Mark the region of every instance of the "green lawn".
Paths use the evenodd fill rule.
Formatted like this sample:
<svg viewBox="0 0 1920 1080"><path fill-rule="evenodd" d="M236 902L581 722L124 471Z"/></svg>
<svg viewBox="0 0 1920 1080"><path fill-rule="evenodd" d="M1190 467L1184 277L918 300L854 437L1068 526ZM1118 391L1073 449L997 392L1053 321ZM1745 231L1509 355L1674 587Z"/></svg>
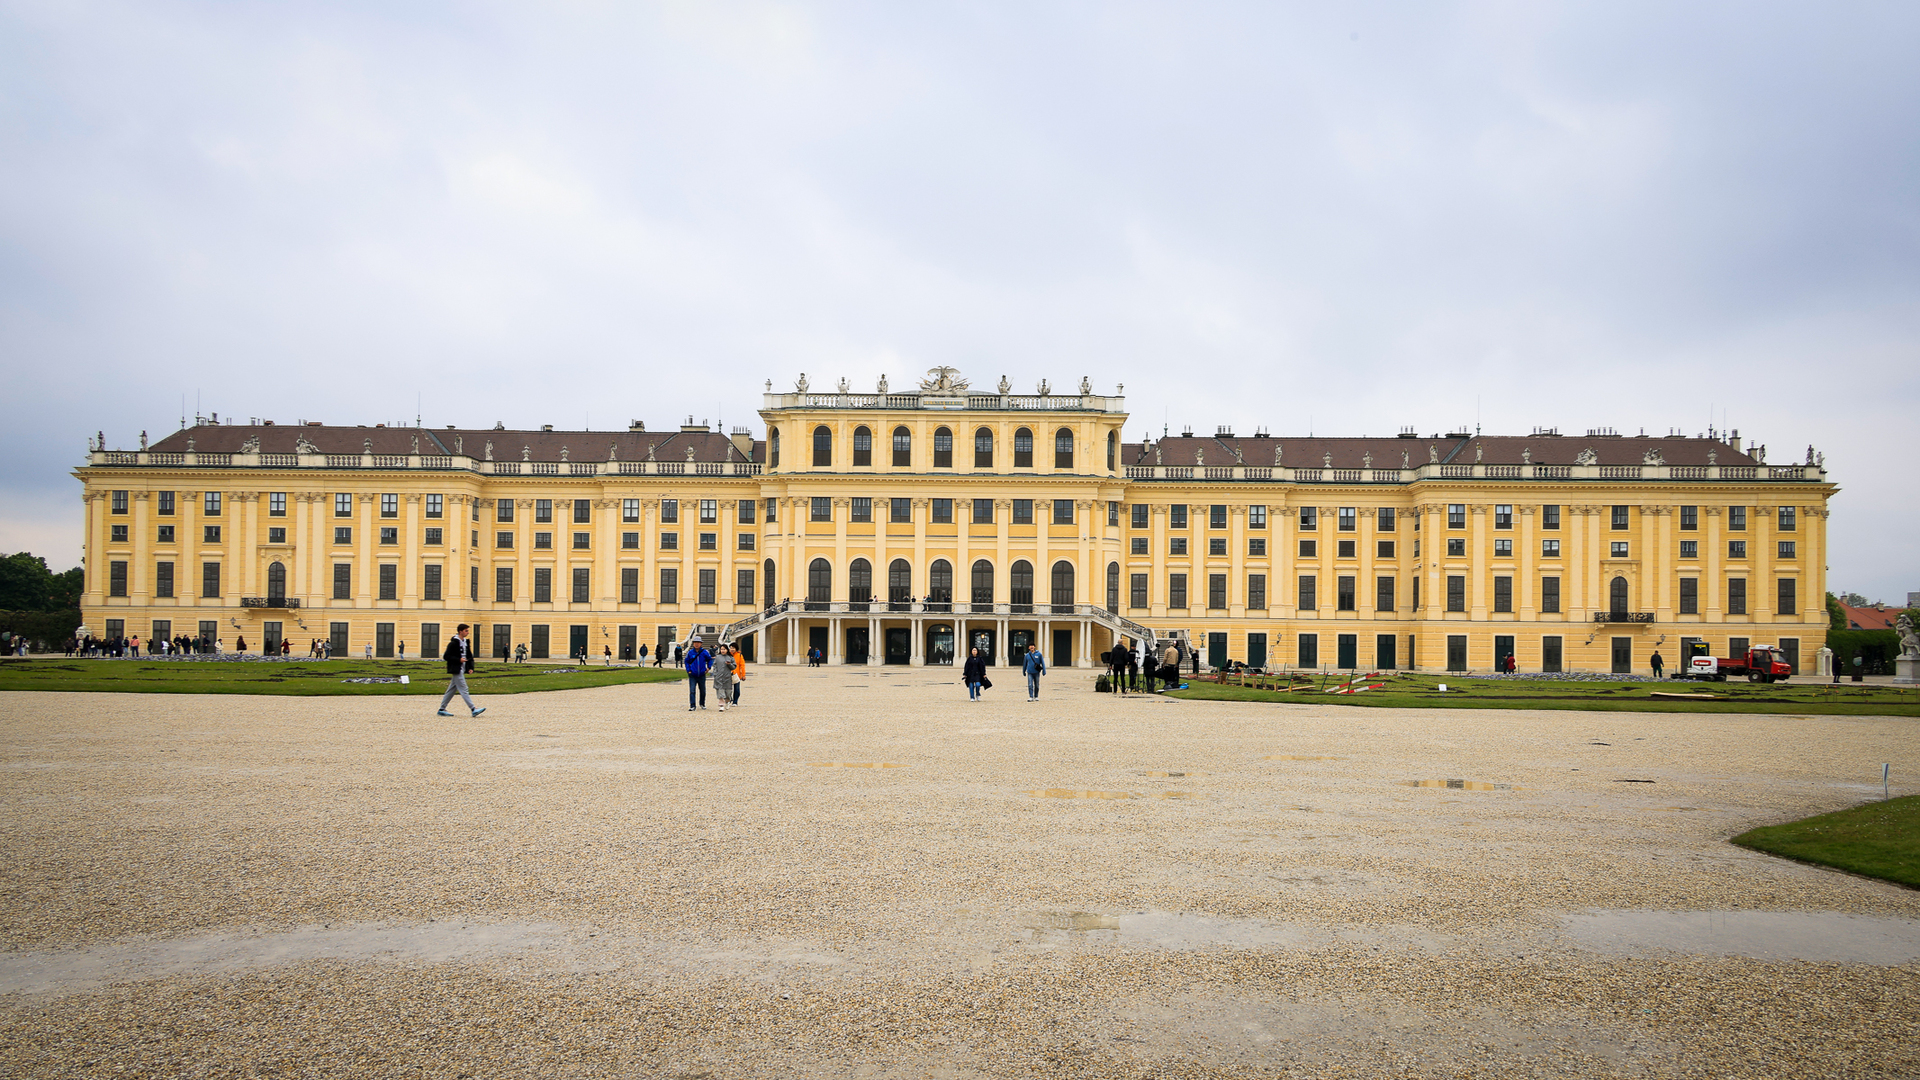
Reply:
<svg viewBox="0 0 1920 1080"><path fill-rule="evenodd" d="M0 691L28 691L288 695L292 696L437 695L444 691L447 679L442 661L344 660L293 663L268 661L210 662L40 659L0 661ZM468 683L472 693L493 695L674 680L683 673L669 668L590 667L574 671L534 664L514 665L494 662L478 664ZM411 684L343 682L358 676L410 676Z"/></svg>
<svg viewBox="0 0 1920 1080"><path fill-rule="evenodd" d="M1732 839L1735 844L1763 852L1920 888L1920 796L1905 796L1784 824L1754 829Z"/></svg>
<svg viewBox="0 0 1920 1080"><path fill-rule="evenodd" d="M1311 688L1282 692L1213 682L1210 676L1189 676L1186 690L1169 691L1168 696L1193 700L1218 700L1411 708L1551 709L1555 710L1920 716L1920 689L1845 683L1837 685L1812 681L1765 685L1740 683L1542 681L1475 679L1433 674L1396 673L1365 681L1362 685L1383 684L1379 690L1348 694L1321 693L1322 679L1314 675ZM1694 700L1663 700L1649 696L1654 693L1707 695ZM1323 681L1329 687L1344 683L1344 676Z"/></svg>

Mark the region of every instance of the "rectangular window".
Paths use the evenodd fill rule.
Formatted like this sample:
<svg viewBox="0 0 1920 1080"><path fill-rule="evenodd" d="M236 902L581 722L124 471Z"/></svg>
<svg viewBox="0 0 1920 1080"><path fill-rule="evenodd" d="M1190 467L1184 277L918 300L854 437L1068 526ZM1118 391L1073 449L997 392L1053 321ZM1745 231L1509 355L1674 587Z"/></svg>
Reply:
<svg viewBox="0 0 1920 1080"><path fill-rule="evenodd" d="M853 497L850 502L850 521L857 523L872 523L872 499L868 497Z"/></svg>
<svg viewBox="0 0 1920 1080"><path fill-rule="evenodd" d="M576 550L583 550L589 548L591 535L589 532L577 531L572 534L572 547Z"/></svg>
<svg viewBox="0 0 1920 1080"><path fill-rule="evenodd" d="M1562 671L1562 651L1563 639L1558 636L1547 636L1542 638L1542 671L1548 673L1558 673Z"/></svg>
<svg viewBox="0 0 1920 1080"><path fill-rule="evenodd" d="M1169 553L1172 555L1186 555L1188 551L1187 545L1189 540L1185 537L1169 537L1170 548Z"/></svg>
<svg viewBox="0 0 1920 1080"><path fill-rule="evenodd" d="M1541 524L1543 529L1556 530L1560 528L1561 510L1560 505L1542 505L1541 510Z"/></svg>
<svg viewBox="0 0 1920 1080"><path fill-rule="evenodd" d="M710 568L702 568L697 571L697 595L699 604L717 604L717 570Z"/></svg>
<svg viewBox="0 0 1920 1080"><path fill-rule="evenodd" d="M208 516L219 516L222 512L222 493L215 491L204 492L203 501L204 513Z"/></svg>
<svg viewBox="0 0 1920 1080"><path fill-rule="evenodd" d="M1339 507L1337 513L1337 530L1345 532L1356 531L1357 527L1356 507Z"/></svg>
<svg viewBox="0 0 1920 1080"><path fill-rule="evenodd" d="M1797 542L1789 540L1777 541L1777 559L1793 559L1797 557Z"/></svg>
<svg viewBox="0 0 1920 1080"><path fill-rule="evenodd" d="M160 491L158 495L158 507L157 514L170 516L175 513L175 499L176 493L172 491Z"/></svg>
<svg viewBox="0 0 1920 1080"><path fill-rule="evenodd" d="M1267 528L1268 507L1264 505L1249 505L1248 510L1248 529L1263 529Z"/></svg>
<svg viewBox="0 0 1920 1080"><path fill-rule="evenodd" d="M1727 600L1727 615L1747 615L1746 582L1745 577L1732 577L1728 579Z"/></svg>
<svg viewBox="0 0 1920 1080"><path fill-rule="evenodd" d="M1267 540L1263 537L1249 537L1248 542L1248 555L1252 557L1265 557L1267 553Z"/></svg>
<svg viewBox="0 0 1920 1080"><path fill-rule="evenodd" d="M116 560L109 563L109 583L108 594L112 597L128 597L128 585L127 562Z"/></svg>
<svg viewBox="0 0 1920 1080"><path fill-rule="evenodd" d="M1493 579L1494 602L1493 611L1498 612L1511 613L1513 609L1513 603L1512 576L1496 575Z"/></svg>
<svg viewBox="0 0 1920 1080"><path fill-rule="evenodd" d="M678 579L677 568L661 568L660 573L660 602L664 604L670 603L677 604L677 585Z"/></svg>
<svg viewBox="0 0 1920 1080"><path fill-rule="evenodd" d="M334 530L334 544L339 545L350 545L352 542L352 528L349 526L337 526Z"/></svg>
<svg viewBox="0 0 1920 1080"><path fill-rule="evenodd" d="M1376 597L1375 610L1380 611L1394 612L1396 603L1396 579L1390 576L1381 576L1376 579Z"/></svg>
<svg viewBox="0 0 1920 1080"><path fill-rule="evenodd" d="M1249 574L1247 589L1247 607L1251 610L1265 610L1267 606L1266 593L1266 584L1267 578L1265 574Z"/></svg>
<svg viewBox="0 0 1920 1080"><path fill-rule="evenodd" d="M590 570L585 567L575 567L572 571L572 603L589 603Z"/></svg>
<svg viewBox="0 0 1920 1080"><path fill-rule="evenodd" d="M1394 508L1388 507L1377 508L1376 530L1380 532L1392 532L1396 530L1396 512Z"/></svg>
<svg viewBox="0 0 1920 1080"><path fill-rule="evenodd" d="M1511 530L1513 526L1513 506L1506 504L1495 504L1494 524L1495 530Z"/></svg>
<svg viewBox="0 0 1920 1080"><path fill-rule="evenodd" d="M469 597L474 602L478 602L480 589L480 571L478 567L470 567L469 582Z"/></svg>
<svg viewBox="0 0 1920 1080"><path fill-rule="evenodd" d="M1630 507L1625 505L1612 505L1611 510L1611 530L1627 530L1630 526L1629 515Z"/></svg>
<svg viewBox="0 0 1920 1080"><path fill-rule="evenodd" d="M708 551L713 551L718 549L717 539L718 534L713 532L699 532L698 537L698 544L699 550ZM581 537L586 534L576 534L576 537ZM575 546L585 546L577 544Z"/></svg>
<svg viewBox="0 0 1920 1080"><path fill-rule="evenodd" d="M441 627L439 623L421 623L420 628L420 656L425 659L432 659L441 655L440 634Z"/></svg>
<svg viewBox="0 0 1920 1080"><path fill-rule="evenodd" d="M577 524L591 523L591 499L574 499L572 508L573 514L573 522Z"/></svg>
<svg viewBox="0 0 1920 1080"><path fill-rule="evenodd" d="M1351 540L1339 540L1337 544L1336 557L1342 559L1353 559L1357 557L1357 541Z"/></svg>
<svg viewBox="0 0 1920 1080"><path fill-rule="evenodd" d="M1777 527L1779 531L1797 531L1797 508L1792 506L1780 506L1777 512Z"/></svg>
<svg viewBox="0 0 1920 1080"><path fill-rule="evenodd" d="M952 524L954 520L953 506L955 501L950 498L936 498L931 501L931 522L937 524Z"/></svg>
<svg viewBox="0 0 1920 1080"><path fill-rule="evenodd" d="M379 543L383 545L398 545L398 531L397 527L382 527L379 531Z"/></svg>
<svg viewBox="0 0 1920 1080"><path fill-rule="evenodd" d="M1318 650L1318 634L1301 634L1298 638L1298 666L1302 668L1315 668L1319 665Z"/></svg>
<svg viewBox="0 0 1920 1080"><path fill-rule="evenodd" d="M1542 613L1557 613L1561 612L1560 586L1561 580L1559 576L1544 576L1541 580L1541 596L1540 609Z"/></svg>
<svg viewBox="0 0 1920 1080"><path fill-rule="evenodd" d="M1317 507L1299 507L1299 523L1298 528L1303 531L1317 531Z"/></svg>
<svg viewBox="0 0 1920 1080"><path fill-rule="evenodd" d="M1462 575L1449 575L1447 579L1447 612L1465 612L1466 577Z"/></svg>
<svg viewBox="0 0 1920 1080"><path fill-rule="evenodd" d="M1499 558L1511 558L1513 554L1513 541L1508 537L1494 540L1494 557Z"/></svg>
<svg viewBox="0 0 1920 1080"><path fill-rule="evenodd" d="M426 564L422 566L423 600L438 601L442 600L443 584L443 568L441 564Z"/></svg>
<svg viewBox="0 0 1920 1080"><path fill-rule="evenodd" d="M738 533L737 549L741 551L753 551L756 547L756 539L755 534L751 533Z"/></svg>
<svg viewBox="0 0 1920 1080"><path fill-rule="evenodd" d="M1227 539L1224 537L1214 537L1209 539L1209 556L1223 556L1227 555Z"/></svg>
<svg viewBox="0 0 1920 1080"><path fill-rule="evenodd" d="M636 498L622 499L622 523L638 523L640 519L640 500ZM749 501L745 505L752 506Z"/></svg>
<svg viewBox="0 0 1920 1080"><path fill-rule="evenodd" d="M1421 581L1420 577L1416 576L1412 580L1412 587L1410 599L1410 610L1417 612L1420 608L1420 601Z"/></svg>
<svg viewBox="0 0 1920 1080"><path fill-rule="evenodd" d="M1227 527L1227 507L1223 504L1210 504L1209 509L1209 529L1223 529Z"/></svg>
<svg viewBox="0 0 1920 1080"><path fill-rule="evenodd" d="M336 517L351 517L353 512L353 503L351 493L340 492L334 494L334 513Z"/></svg>
<svg viewBox="0 0 1920 1080"><path fill-rule="evenodd" d="M171 525L162 525L157 527L157 543L173 543L175 540L175 527Z"/></svg>
<svg viewBox="0 0 1920 1080"><path fill-rule="evenodd" d="M1033 525L1033 499L1013 499L1012 504L1012 523L1016 525Z"/></svg>
<svg viewBox="0 0 1920 1080"><path fill-rule="evenodd" d="M1298 556L1302 558L1313 558L1317 557L1317 541L1310 539L1298 540Z"/></svg>
<svg viewBox="0 0 1920 1080"><path fill-rule="evenodd" d="M532 599L533 603L548 604L552 602L552 567L536 567L533 571L533 594Z"/></svg>
<svg viewBox="0 0 1920 1080"><path fill-rule="evenodd" d="M385 518L396 518L398 514L398 505L399 499L397 493L382 493L380 497L380 517ZM509 516L504 520L511 520L511 513L509 509Z"/></svg>
<svg viewBox="0 0 1920 1080"><path fill-rule="evenodd" d="M351 564L343 563L334 563L333 569L332 598L336 600L346 600L351 598L352 592Z"/></svg>
<svg viewBox="0 0 1920 1080"><path fill-rule="evenodd" d="M1679 528L1683 531L1698 531L1698 505L1682 505L1679 509Z"/></svg>
<svg viewBox="0 0 1920 1080"><path fill-rule="evenodd" d="M1188 528L1189 508L1188 504L1175 504L1170 507L1170 528L1179 529L1184 529Z"/></svg>
<svg viewBox="0 0 1920 1080"><path fill-rule="evenodd" d="M1376 557L1382 559L1390 559L1395 557L1395 541L1386 540L1377 541Z"/></svg>
<svg viewBox="0 0 1920 1080"><path fill-rule="evenodd" d="M286 517L286 492L270 492L269 497L269 516L276 517Z"/></svg>
<svg viewBox="0 0 1920 1080"><path fill-rule="evenodd" d="M1132 573L1130 577L1130 607L1137 609L1145 609L1148 605L1148 583L1149 575L1145 573Z"/></svg>
<svg viewBox="0 0 1920 1080"><path fill-rule="evenodd" d="M755 581L755 571L751 569L737 569L736 574L736 605L750 605L754 603Z"/></svg>
<svg viewBox="0 0 1920 1080"><path fill-rule="evenodd" d="M1684 577L1679 579L1679 614L1698 614L1698 578Z"/></svg>
<svg viewBox="0 0 1920 1080"><path fill-rule="evenodd" d="M439 494L428 494L425 503L426 508L425 517L437 519L443 517L443 496Z"/></svg>
<svg viewBox="0 0 1920 1080"><path fill-rule="evenodd" d="M273 544L287 544L287 531L285 527L270 527L268 530L268 543Z"/></svg>
<svg viewBox="0 0 1920 1080"><path fill-rule="evenodd" d="M1304 611L1317 610L1317 575L1299 575L1297 583L1297 609Z"/></svg>
<svg viewBox="0 0 1920 1080"><path fill-rule="evenodd" d="M756 524L756 513L757 503L752 499L742 499L737 502L737 524L752 525Z"/></svg>
<svg viewBox="0 0 1920 1080"><path fill-rule="evenodd" d="M678 550L678 532L662 532L660 535L660 546L661 550Z"/></svg>
<svg viewBox="0 0 1920 1080"><path fill-rule="evenodd" d="M496 534L496 548L503 549L510 549L514 547L515 533L508 531L503 531Z"/></svg>
<svg viewBox="0 0 1920 1080"><path fill-rule="evenodd" d="M499 603L510 603L513 599L513 567L507 566L496 567L496 589L495 601Z"/></svg>
<svg viewBox="0 0 1920 1080"><path fill-rule="evenodd" d="M1058 525L1070 525L1075 523L1075 510L1074 499L1053 499L1052 504L1052 523Z"/></svg>
<svg viewBox="0 0 1920 1080"><path fill-rule="evenodd" d="M1747 527L1747 508L1743 506L1733 506L1727 508L1728 527L1729 531L1745 531Z"/></svg>
<svg viewBox="0 0 1920 1080"><path fill-rule="evenodd" d="M717 499L701 499L699 503L699 521L703 524L717 524L718 518ZM576 511L576 521L581 519Z"/></svg>
<svg viewBox="0 0 1920 1080"><path fill-rule="evenodd" d="M553 546L553 534L549 531L538 531L533 534L533 548L537 550L551 550Z"/></svg>
<svg viewBox="0 0 1920 1080"><path fill-rule="evenodd" d="M1208 581L1208 609L1222 610L1227 607L1227 576L1223 574L1210 574Z"/></svg>
<svg viewBox="0 0 1920 1080"><path fill-rule="evenodd" d="M903 497L896 497L889 500L890 523L913 523L911 498Z"/></svg>
<svg viewBox="0 0 1920 1080"><path fill-rule="evenodd" d="M1133 504L1130 508L1130 520L1131 528L1139 530L1150 528L1150 506L1146 504Z"/></svg>
<svg viewBox="0 0 1920 1080"><path fill-rule="evenodd" d="M1729 559L1739 559L1744 560L1747 556L1747 546L1746 541L1741 540L1737 541L1729 541L1728 548L1728 555Z"/></svg>
<svg viewBox="0 0 1920 1080"><path fill-rule="evenodd" d="M777 500L774 498L769 498L765 500L765 523L772 524L777 522Z"/></svg>
<svg viewBox="0 0 1920 1080"><path fill-rule="evenodd" d="M1149 555L1149 537L1132 537L1130 541L1130 554L1137 555Z"/></svg>
<svg viewBox="0 0 1920 1080"><path fill-rule="evenodd" d="M166 598L172 598L174 594L174 563L170 561L161 561L156 563L155 589L155 597Z"/></svg>
<svg viewBox="0 0 1920 1080"><path fill-rule="evenodd" d="M972 500L971 520L972 524L991 524L994 520L994 514L993 499L977 498Z"/></svg>
<svg viewBox="0 0 1920 1080"><path fill-rule="evenodd" d="M1448 528L1453 529L1465 529L1466 509L1464 504L1449 504L1447 508Z"/></svg>
<svg viewBox="0 0 1920 1080"><path fill-rule="evenodd" d="M1629 542L1623 541L1615 541L1610 543L1610 558L1626 558L1630 557L1630 547Z"/></svg>
<svg viewBox="0 0 1920 1080"><path fill-rule="evenodd" d="M1174 573L1169 576L1169 608L1182 609L1187 608L1187 575L1183 573Z"/></svg>
<svg viewBox="0 0 1920 1080"><path fill-rule="evenodd" d="M1777 581L1777 594L1776 615L1797 615L1797 580L1792 578L1782 578Z"/></svg>
<svg viewBox="0 0 1920 1080"><path fill-rule="evenodd" d="M1353 611L1357 609L1356 594L1356 583L1357 579L1353 576L1342 575L1337 577L1337 611Z"/></svg>
<svg viewBox="0 0 1920 1080"><path fill-rule="evenodd" d="M1680 558L1684 560L1693 560L1698 558L1698 540L1682 540L1680 544Z"/></svg>
<svg viewBox="0 0 1920 1080"><path fill-rule="evenodd" d="M553 499L538 499L534 501L535 517L535 522L541 524L550 524L553 520ZM662 520L674 520L663 509ZM667 504L663 501L663 507Z"/></svg>
<svg viewBox="0 0 1920 1080"><path fill-rule="evenodd" d="M203 543L216 544L221 542L222 534L222 527L218 525L205 525L203 528Z"/></svg>
<svg viewBox="0 0 1920 1080"><path fill-rule="evenodd" d="M831 522L833 517L830 497L815 496L810 498L810 520L814 522Z"/></svg>
<svg viewBox="0 0 1920 1080"><path fill-rule="evenodd" d="M378 600L397 600L397 564L381 564L378 568Z"/></svg>
<svg viewBox="0 0 1920 1080"><path fill-rule="evenodd" d="M203 566L202 598L219 598L221 594L220 590L221 578L221 565L216 562L205 562Z"/></svg>
<svg viewBox="0 0 1920 1080"><path fill-rule="evenodd" d="M123 543L128 542L129 536L129 527L124 524L115 524L110 527L110 541L116 543Z"/></svg>
<svg viewBox="0 0 1920 1080"><path fill-rule="evenodd" d="M1465 538L1448 538L1447 543L1447 557L1465 557L1466 553L1465 546Z"/></svg>
<svg viewBox="0 0 1920 1080"><path fill-rule="evenodd" d="M640 545L640 533L636 531L623 531L621 535L621 546L623 550L638 550Z"/></svg>

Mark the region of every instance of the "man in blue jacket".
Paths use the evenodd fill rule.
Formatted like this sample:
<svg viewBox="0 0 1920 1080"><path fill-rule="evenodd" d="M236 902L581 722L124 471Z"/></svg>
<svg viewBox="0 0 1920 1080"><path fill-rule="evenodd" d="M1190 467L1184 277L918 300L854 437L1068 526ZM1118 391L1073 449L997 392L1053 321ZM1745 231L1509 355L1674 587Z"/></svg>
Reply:
<svg viewBox="0 0 1920 1080"><path fill-rule="evenodd" d="M1022 664L1023 670L1026 675L1030 702L1038 699L1040 677L1046 672L1046 665L1041 651L1036 647L1028 650Z"/></svg>
<svg viewBox="0 0 1920 1080"><path fill-rule="evenodd" d="M706 708L707 675L712 665L712 654L705 649L700 637L695 636L688 642L683 661L688 677L690 711Z"/></svg>

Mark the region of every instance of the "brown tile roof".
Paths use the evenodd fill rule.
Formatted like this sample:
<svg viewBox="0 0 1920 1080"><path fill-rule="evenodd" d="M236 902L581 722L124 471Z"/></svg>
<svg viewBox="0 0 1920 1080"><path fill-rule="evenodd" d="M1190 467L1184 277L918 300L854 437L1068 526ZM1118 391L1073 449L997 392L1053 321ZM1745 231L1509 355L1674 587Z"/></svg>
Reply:
<svg viewBox="0 0 1920 1080"><path fill-rule="evenodd" d="M1853 606L1842 603L1840 606L1843 612L1849 629L1878 630L1895 630L1895 621L1903 609L1883 606Z"/></svg>
<svg viewBox="0 0 1920 1080"><path fill-rule="evenodd" d="M622 461L646 461L650 450L656 460L710 462L763 460L764 442L755 441L750 460L721 432L548 431L273 425L200 425L168 436L150 447L155 452L184 452L191 437L196 452L237 453L251 439L258 438L261 453L294 453L302 437L325 454L362 454L370 441L375 455L403 455L413 452L415 436L419 438L419 452L426 455L464 454L484 460L489 443L495 460L560 461L563 447L572 462L607 462L610 452Z"/></svg>
<svg viewBox="0 0 1920 1080"><path fill-rule="evenodd" d="M1731 446L1713 439L1660 437L1487 436L1379 437L1222 437L1194 435L1160 439L1161 465L1196 465L1196 450L1204 454L1204 465L1234 464L1237 450L1245 464L1272 466L1279 451L1281 465L1302 468L1325 467L1347 469L1374 468L1418 467L1436 459L1441 463L1523 464L1571 465L1584 449L1593 449L1597 464L1636 465L1645 463L1650 451L1657 451L1663 464L1687 466L1708 465L1710 453L1719 465L1744 466L1757 464L1753 458ZM1143 443L1126 443L1122 449L1123 461L1131 465L1154 465L1153 450Z"/></svg>

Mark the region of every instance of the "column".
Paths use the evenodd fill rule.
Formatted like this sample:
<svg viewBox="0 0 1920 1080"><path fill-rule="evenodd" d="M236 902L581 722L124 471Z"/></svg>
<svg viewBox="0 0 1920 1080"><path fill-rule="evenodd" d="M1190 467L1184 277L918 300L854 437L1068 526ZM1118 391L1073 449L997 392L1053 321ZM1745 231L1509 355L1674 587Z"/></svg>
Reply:
<svg viewBox="0 0 1920 1080"><path fill-rule="evenodd" d="M132 505L130 534L132 540L131 547L128 589L131 604L139 608L151 605L151 583L153 555L148 509L150 491L131 491ZM151 623L137 632L144 642L150 635ZM129 627L129 638L136 633Z"/></svg>

